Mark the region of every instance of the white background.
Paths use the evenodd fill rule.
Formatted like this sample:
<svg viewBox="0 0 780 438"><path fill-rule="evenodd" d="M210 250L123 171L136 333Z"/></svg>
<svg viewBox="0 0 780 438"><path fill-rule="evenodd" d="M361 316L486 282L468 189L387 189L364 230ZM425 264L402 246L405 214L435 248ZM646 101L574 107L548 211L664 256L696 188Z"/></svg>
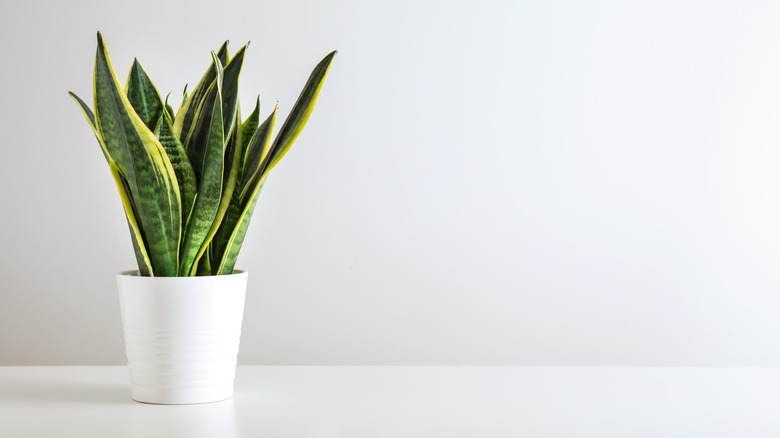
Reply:
<svg viewBox="0 0 780 438"><path fill-rule="evenodd" d="M0 8L0 249L0 364L123 364L124 354L114 274L135 265L129 235L115 187L93 135L66 91L72 90L90 102L96 30L101 29L121 80L136 55L176 107L184 83L195 84L210 61L209 53L229 37L232 51L252 40L242 74L241 94L246 114L259 92L266 116L277 100L285 116L314 65L333 48L339 51L308 127L265 186L238 263L251 274L240 357L241 364L644 365L780 365L780 3L769 1L419 1L132 1L4 2Z"/></svg>

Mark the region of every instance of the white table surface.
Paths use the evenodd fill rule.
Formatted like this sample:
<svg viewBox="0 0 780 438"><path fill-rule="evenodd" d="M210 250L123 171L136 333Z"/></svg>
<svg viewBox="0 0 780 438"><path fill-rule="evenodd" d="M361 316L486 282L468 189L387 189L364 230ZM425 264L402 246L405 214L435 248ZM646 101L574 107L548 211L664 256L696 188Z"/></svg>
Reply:
<svg viewBox="0 0 780 438"><path fill-rule="evenodd" d="M538 437L659 438L780 437L780 368L659 368L637 367L238 367L234 399L201 405L164 406L138 403L131 400L126 367L0 367L0 437L104 437L189 437L309 437L313 438L430 437L529 438Z"/></svg>

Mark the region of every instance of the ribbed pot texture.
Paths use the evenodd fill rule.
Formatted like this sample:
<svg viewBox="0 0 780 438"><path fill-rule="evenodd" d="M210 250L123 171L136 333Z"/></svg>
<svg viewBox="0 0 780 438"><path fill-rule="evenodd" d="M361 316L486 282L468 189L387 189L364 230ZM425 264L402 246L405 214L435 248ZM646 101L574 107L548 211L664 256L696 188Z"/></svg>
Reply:
<svg viewBox="0 0 780 438"><path fill-rule="evenodd" d="M238 271L230 275L191 277L142 277L135 271L126 271L117 275L120 304L131 385L131 397L138 402L162 404L188 404L212 402L232 398L243 315L247 273Z"/></svg>

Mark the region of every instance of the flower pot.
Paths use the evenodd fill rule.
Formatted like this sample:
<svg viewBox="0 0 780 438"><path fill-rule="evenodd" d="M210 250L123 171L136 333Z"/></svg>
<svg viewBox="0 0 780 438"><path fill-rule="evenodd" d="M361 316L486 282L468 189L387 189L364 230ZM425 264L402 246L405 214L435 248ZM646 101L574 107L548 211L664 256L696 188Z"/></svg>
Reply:
<svg viewBox="0 0 780 438"><path fill-rule="evenodd" d="M232 398L242 322L247 278L247 272L237 271L230 275L191 277L142 277L135 271L126 271L117 275L120 304L131 385L131 398L140 402L163 404L187 404L212 402Z"/></svg>

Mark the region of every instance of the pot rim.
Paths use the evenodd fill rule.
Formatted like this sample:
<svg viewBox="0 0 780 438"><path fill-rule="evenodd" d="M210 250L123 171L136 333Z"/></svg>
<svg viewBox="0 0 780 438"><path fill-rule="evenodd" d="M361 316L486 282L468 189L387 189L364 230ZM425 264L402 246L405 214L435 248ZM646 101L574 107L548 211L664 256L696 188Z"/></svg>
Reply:
<svg viewBox="0 0 780 438"><path fill-rule="evenodd" d="M140 271L137 269L134 270L129 270L121 271L115 275L119 277L128 277L142 279L175 279L179 280L186 279L212 279L222 277L230 277L242 275L247 275L247 271L235 269L231 274L216 275L200 276L180 276L160 277L144 276L140 275Z"/></svg>

